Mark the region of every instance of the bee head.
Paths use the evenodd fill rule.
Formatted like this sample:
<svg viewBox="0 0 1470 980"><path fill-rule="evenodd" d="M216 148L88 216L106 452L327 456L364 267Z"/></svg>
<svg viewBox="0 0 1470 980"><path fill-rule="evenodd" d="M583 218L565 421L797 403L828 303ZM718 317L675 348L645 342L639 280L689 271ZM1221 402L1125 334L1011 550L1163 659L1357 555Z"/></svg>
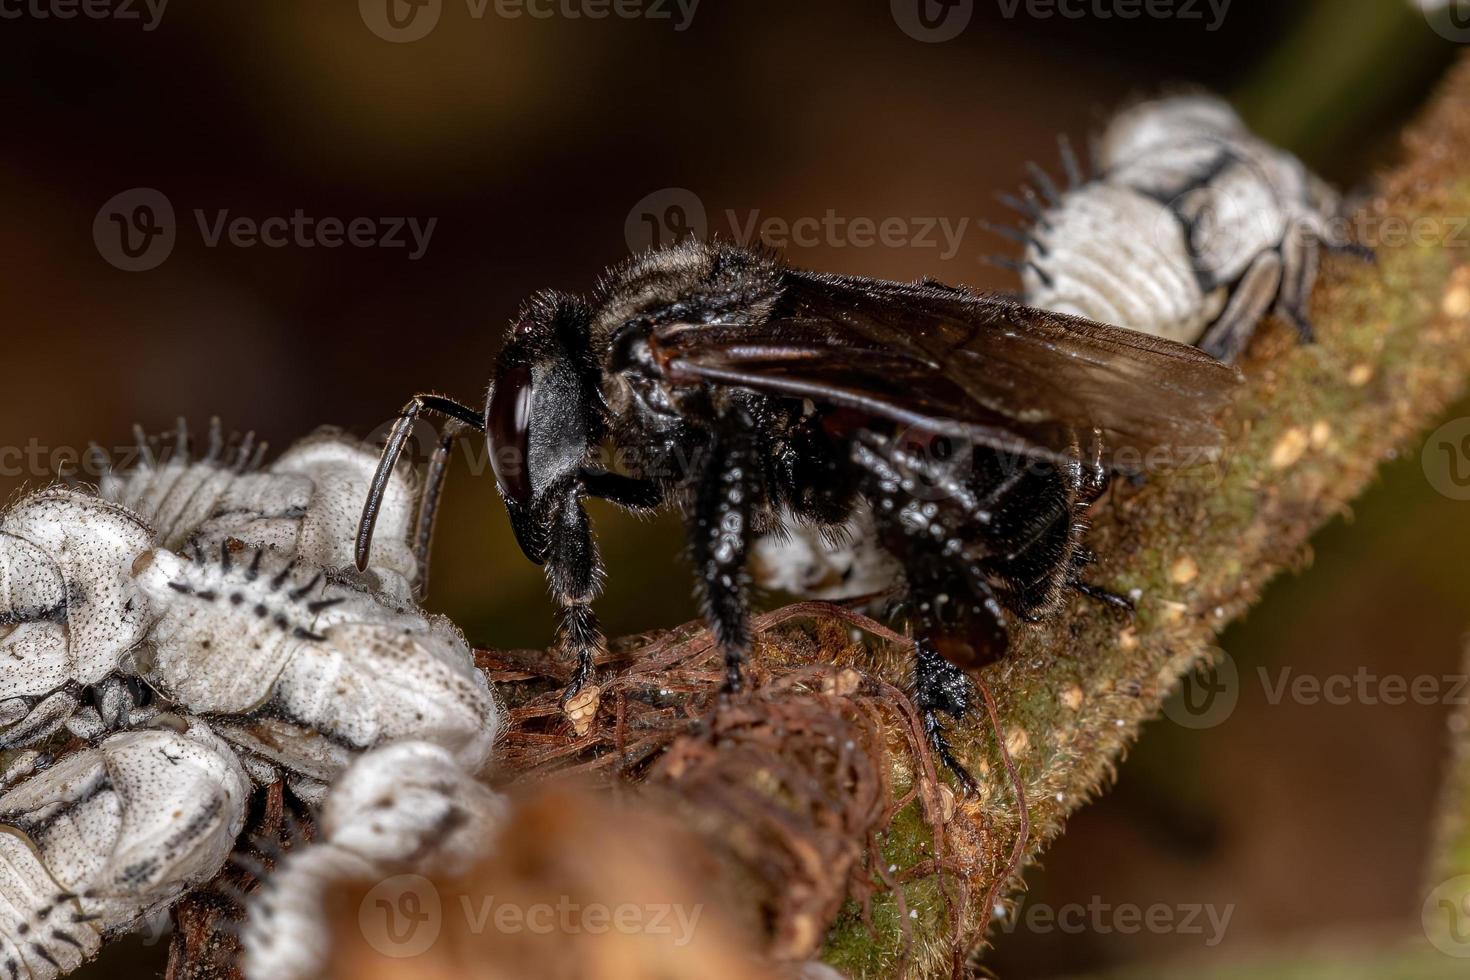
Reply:
<svg viewBox="0 0 1470 980"><path fill-rule="evenodd" d="M492 466L521 548L534 563L544 562L550 507L573 483L605 430L598 370L589 345L590 310L583 301L562 294L546 293L533 298L520 313L501 353L486 407L486 430Z"/></svg>

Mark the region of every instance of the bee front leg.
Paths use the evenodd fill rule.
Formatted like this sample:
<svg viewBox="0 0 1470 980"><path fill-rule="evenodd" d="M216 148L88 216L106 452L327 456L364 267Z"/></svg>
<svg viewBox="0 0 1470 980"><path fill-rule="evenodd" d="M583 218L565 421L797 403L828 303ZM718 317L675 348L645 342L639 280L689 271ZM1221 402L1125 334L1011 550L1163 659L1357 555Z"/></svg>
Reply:
<svg viewBox="0 0 1470 980"><path fill-rule="evenodd" d="M568 489L551 511L546 572L549 585L561 606L557 643L560 650L574 659L573 674L561 699L564 706L582 691L592 677L596 655L605 649L605 642L592 605L601 588L603 567L593 536L589 518L580 500L581 488L574 486Z"/></svg>
<svg viewBox="0 0 1470 980"><path fill-rule="evenodd" d="M692 509L686 519L691 561L695 568L706 618L724 655L726 675L724 693L738 692L743 685L742 666L751 645L746 587L746 560L752 537L751 520L759 491L758 464L748 430L736 430L716 437L699 471Z"/></svg>

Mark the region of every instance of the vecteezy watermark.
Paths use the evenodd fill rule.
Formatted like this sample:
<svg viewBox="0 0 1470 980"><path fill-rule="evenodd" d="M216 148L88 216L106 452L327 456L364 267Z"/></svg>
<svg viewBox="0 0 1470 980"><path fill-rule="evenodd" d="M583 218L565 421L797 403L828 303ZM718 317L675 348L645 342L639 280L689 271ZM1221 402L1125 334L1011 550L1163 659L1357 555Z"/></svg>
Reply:
<svg viewBox="0 0 1470 980"><path fill-rule="evenodd" d="M611 933L665 937L672 946L685 947L692 941L703 911L703 904L657 903L618 903L578 902L565 895L554 901L532 902L504 901L492 895L459 894L443 897L433 883L419 875L398 875L380 882L369 891L359 906L358 921L363 937L372 948L386 957L403 958L424 954L436 943L448 915L460 915L468 932L477 935L490 931L506 934L564 935L603 935Z"/></svg>
<svg viewBox="0 0 1470 980"><path fill-rule="evenodd" d="M146 33L158 28L169 0L0 0L0 19L9 20L31 19L36 20L70 20L80 17L96 20L138 21Z"/></svg>
<svg viewBox="0 0 1470 980"><path fill-rule="evenodd" d="M1437 429L1425 442L1421 454L1421 465L1431 486L1441 494L1453 500L1470 500L1470 416L1449 421Z"/></svg>
<svg viewBox="0 0 1470 980"><path fill-rule="evenodd" d="M1208 33L1220 30L1233 0L993 0L1001 17L1005 19L1027 18L1041 20L1056 18L1071 20L1135 20L1142 19L1196 21L1201 22ZM970 25L975 9L974 0L890 0L890 11L895 22L910 38L927 43L940 43L957 37Z"/></svg>
<svg viewBox="0 0 1470 980"><path fill-rule="evenodd" d="M1426 937L1441 953L1458 958L1470 958L1470 875L1461 875L1441 883L1428 894L1421 909L1421 923Z"/></svg>
<svg viewBox="0 0 1470 980"><path fill-rule="evenodd" d="M288 214L261 217L233 214L230 209L192 209L191 214L204 247L267 248L366 248L405 249L408 261L416 261L425 254L438 219L411 217L358 217L314 216L297 207ZM98 210L93 223L93 237L100 256L122 271L146 271L160 266L173 251L179 231L172 202L158 189L139 187L114 195Z"/></svg>
<svg viewBox="0 0 1470 980"><path fill-rule="evenodd" d="M1199 668L1182 679L1179 689L1165 703L1163 710L1164 716L1182 727L1193 729L1208 729L1222 724L1233 714L1240 695L1240 676L1234 661L1228 653L1220 652L1212 662Z"/></svg>
<svg viewBox="0 0 1470 980"><path fill-rule="evenodd" d="M1267 704L1274 706L1286 701L1305 706L1387 705L1460 706L1470 702L1470 676L1459 674L1431 675L1378 674L1361 665L1351 674L1340 673L1323 676L1296 672L1289 666L1273 671L1261 666L1257 670Z"/></svg>
<svg viewBox="0 0 1470 980"><path fill-rule="evenodd" d="M1353 671L1324 674L1304 672L1290 666L1275 667L1257 666L1253 676L1268 706L1274 707L1286 703L1308 707L1377 706L1463 706L1470 702L1470 676L1459 674L1381 674L1361 665ZM1238 704L1244 680L1230 655L1222 653L1211 666L1184 678L1179 691L1165 703L1164 716L1184 727L1195 729L1213 728L1227 721Z"/></svg>
<svg viewBox="0 0 1470 980"><path fill-rule="evenodd" d="M1059 17L1070 20L1136 20L1140 19L1194 21L1203 22L1206 32L1214 32L1222 26L1233 0L995 0L1003 18L1012 19L1021 16L1043 20Z"/></svg>
<svg viewBox="0 0 1470 980"><path fill-rule="evenodd" d="M941 261L953 258L960 253L966 233L976 224L970 217L912 216L873 217L844 215L830 208L819 215L783 216L766 214L760 209L725 209L722 215L726 229L718 237L744 245L759 243L778 249L824 247L835 248L923 248L936 250ZM709 239L710 218L699 196L687 188L664 188L646 195L633 206L625 221L625 239L631 251L638 252L652 247L672 245L687 238Z"/></svg>
<svg viewBox="0 0 1470 980"><path fill-rule="evenodd" d="M93 238L100 255L114 267L128 272L145 271L158 267L172 253L176 238L175 212L169 199L157 189L139 187L120 192L104 203L95 216L93 224Z"/></svg>
<svg viewBox="0 0 1470 980"><path fill-rule="evenodd" d="M1200 936L1205 947L1213 948L1223 941L1235 909L1234 903L1221 906L1210 903L1155 903L1145 906L1132 903L1110 903L1094 895L1087 903L1071 903L1055 906L1040 902L1025 902L997 924L1000 932L1008 934L1019 930L1039 934L1061 933L1070 935L1093 934L1140 934Z"/></svg>
<svg viewBox="0 0 1470 980"><path fill-rule="evenodd" d="M489 15L508 20L527 18L537 20L592 20L619 19L671 23L676 32L687 31L697 12L700 0L464 0L466 13L470 19L478 21ZM440 22L445 0L359 0L359 11L365 25L378 37L394 43L405 43L419 40L428 35Z"/></svg>
<svg viewBox="0 0 1470 980"><path fill-rule="evenodd" d="M1459 44L1470 43L1470 0L1409 0L1413 5L1420 8L1432 29L1446 39Z"/></svg>
<svg viewBox="0 0 1470 980"><path fill-rule="evenodd" d="M911 38L926 43L938 43L950 40L960 35L968 26L974 14L974 0L890 0L890 10L895 23Z"/></svg>

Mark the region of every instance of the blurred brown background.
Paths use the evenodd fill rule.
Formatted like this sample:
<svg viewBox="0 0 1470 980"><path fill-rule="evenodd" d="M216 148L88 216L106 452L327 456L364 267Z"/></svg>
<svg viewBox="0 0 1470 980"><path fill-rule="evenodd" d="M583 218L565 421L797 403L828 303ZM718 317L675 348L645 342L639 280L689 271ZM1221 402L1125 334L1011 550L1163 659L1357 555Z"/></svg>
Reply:
<svg viewBox="0 0 1470 980"><path fill-rule="evenodd" d="M1015 281L978 258L1007 248L975 225L1009 217L992 196L1017 185L1029 158L1055 168L1057 132L1083 137L1121 100L1182 81L1231 94L1254 124L1343 186L1358 187L1395 152L1395 137L1457 49L1402 0L1232 3L1218 26L1208 3L1189 3L1197 18L1108 17L1034 16L1035 4L962 0L949 16L971 16L956 38L925 44L904 31L904 2L702 0L689 21L673 0L648 1L667 18L570 17L586 0L538 0L552 17L509 17L466 0L393 5L400 18L439 16L424 38L392 43L382 1L290 3L132 5L124 16L58 18L64 0L1 2L0 319L4 330L0 491L38 485L67 448L124 445L132 421L159 430L179 415L256 429L278 446L326 421L370 435L416 390L439 390L472 402L481 398L502 331L525 295L542 286L581 289L657 227L678 231L702 206L707 232L731 235L752 218L898 218L913 236L933 217L964 228L955 249L940 235L889 248L841 231L787 249L797 265L900 279L926 275L1005 290ZM992 959L1002 976L1041 977L1184 956L1216 964L1271 943L1417 929L1419 880L1444 739L1445 705L1270 705L1256 672L1453 674L1470 612L1470 506L1434 492L1415 453L1393 465L1353 520L1322 534L1310 575L1284 582L1225 640L1243 680L1238 707L1223 724L1198 731L1160 720L1123 768L1116 791L1082 813L1033 878L1029 902L1235 907L1223 941L1209 947L1202 935L1014 929ZM477 445L451 478L430 600L486 645L545 645L552 627L541 575L515 551ZM595 514L612 579L600 611L612 633L674 624L694 615L674 520L644 525L602 509ZM208 244L202 220L283 217L435 221L422 256L407 247ZM158 190L174 212L172 251L146 272L116 268L121 240L103 204L137 187Z"/></svg>

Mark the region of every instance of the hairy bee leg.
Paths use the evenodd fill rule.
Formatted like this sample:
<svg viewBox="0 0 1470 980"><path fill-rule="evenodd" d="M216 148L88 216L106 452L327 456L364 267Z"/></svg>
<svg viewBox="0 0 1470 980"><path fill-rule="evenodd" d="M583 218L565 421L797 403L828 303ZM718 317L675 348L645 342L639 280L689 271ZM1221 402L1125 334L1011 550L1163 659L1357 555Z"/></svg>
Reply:
<svg viewBox="0 0 1470 980"><path fill-rule="evenodd" d="M970 708L973 691L971 679L945 653L976 667L999 658L1008 646L1004 615L979 566L949 552L948 544L960 524L975 521L986 503L959 485L927 519L920 519L926 511L924 503L913 499L905 486L921 475L933 486L949 486L949 479L890 441L869 433L858 436L852 460L871 476L864 491L873 510L882 546L905 564L909 589L904 603L915 640L914 695L931 749L967 793L975 792L978 784L954 754L939 715L962 719ZM934 535L931 527L945 527L945 533Z"/></svg>
<svg viewBox="0 0 1470 980"><path fill-rule="evenodd" d="M1243 275L1226 308L1200 341L1200 348L1223 362L1234 362L1245 347L1258 323L1271 309L1281 288L1283 273L1281 256L1272 250L1259 255Z"/></svg>
<svg viewBox="0 0 1470 980"><path fill-rule="evenodd" d="M917 705L920 711L925 733L933 752L954 775L968 796L978 792L978 783L955 756L939 717L941 712L957 720L963 719L970 709L973 693L973 684L964 672L935 652L926 639L915 642L914 679Z"/></svg>
<svg viewBox="0 0 1470 980"><path fill-rule="evenodd" d="M438 515L438 510L448 469L450 455L458 439L470 428L456 419L450 419L441 430L440 439L430 460L418 507L413 542L413 553L418 572L415 593L420 598L427 594L432 544Z"/></svg>
<svg viewBox="0 0 1470 980"><path fill-rule="evenodd" d="M358 570L365 571L368 565L374 528L393 472L406 444L414 423L424 411L449 417L479 432L485 432L485 420L482 413L445 397L428 394L417 394L405 404L389 433L369 490L360 521L355 548Z"/></svg>
<svg viewBox="0 0 1470 980"><path fill-rule="evenodd" d="M561 701L563 705L581 692L594 675L596 654L605 644L595 613L588 602L563 601L558 632L558 644L562 649L572 651L576 657L571 679L562 694Z"/></svg>
<svg viewBox="0 0 1470 980"><path fill-rule="evenodd" d="M554 516L547 572L548 579L561 604L557 641L559 649L572 654L575 661L571 678L560 699L564 706L593 680L596 655L605 648L605 640L591 604L600 590L603 568L587 515L578 498L580 493L607 500L632 510L646 510L657 506L663 496L655 483L588 468L579 474L579 485L567 494Z"/></svg>
<svg viewBox="0 0 1470 980"><path fill-rule="evenodd" d="M706 616L725 659L725 693L737 693L743 685L742 666L751 645L749 623L745 565L752 537L751 524L758 488L758 463L747 427L717 435L698 477L693 508L687 518L687 536Z"/></svg>
<svg viewBox="0 0 1470 980"><path fill-rule="evenodd" d="M562 696L564 705L584 688L593 676L596 655L605 648L605 641L591 604L600 591L603 568L593 535L590 520L580 500L581 487L573 485L568 487L550 517L550 538L546 573L549 585L561 606L558 640L558 648L572 655L575 661L572 678Z"/></svg>
<svg viewBox="0 0 1470 980"><path fill-rule="evenodd" d="M1086 451L1079 449L1073 466L1069 470L1075 485L1078 507L1084 510L1096 502L1107 491L1112 476L1106 464L1101 433L1094 430ZM1089 526L1085 516L1074 521L1075 545L1071 559L1071 570L1065 585L1080 594L1131 614L1135 611L1134 603L1126 596L1086 582L1081 577L1084 569L1097 561L1096 554L1082 543Z"/></svg>
<svg viewBox="0 0 1470 980"><path fill-rule="evenodd" d="M580 478L584 489L588 495L608 501L630 511L641 512L656 509L663 501L663 492L655 481L641 479L597 469L583 469Z"/></svg>

